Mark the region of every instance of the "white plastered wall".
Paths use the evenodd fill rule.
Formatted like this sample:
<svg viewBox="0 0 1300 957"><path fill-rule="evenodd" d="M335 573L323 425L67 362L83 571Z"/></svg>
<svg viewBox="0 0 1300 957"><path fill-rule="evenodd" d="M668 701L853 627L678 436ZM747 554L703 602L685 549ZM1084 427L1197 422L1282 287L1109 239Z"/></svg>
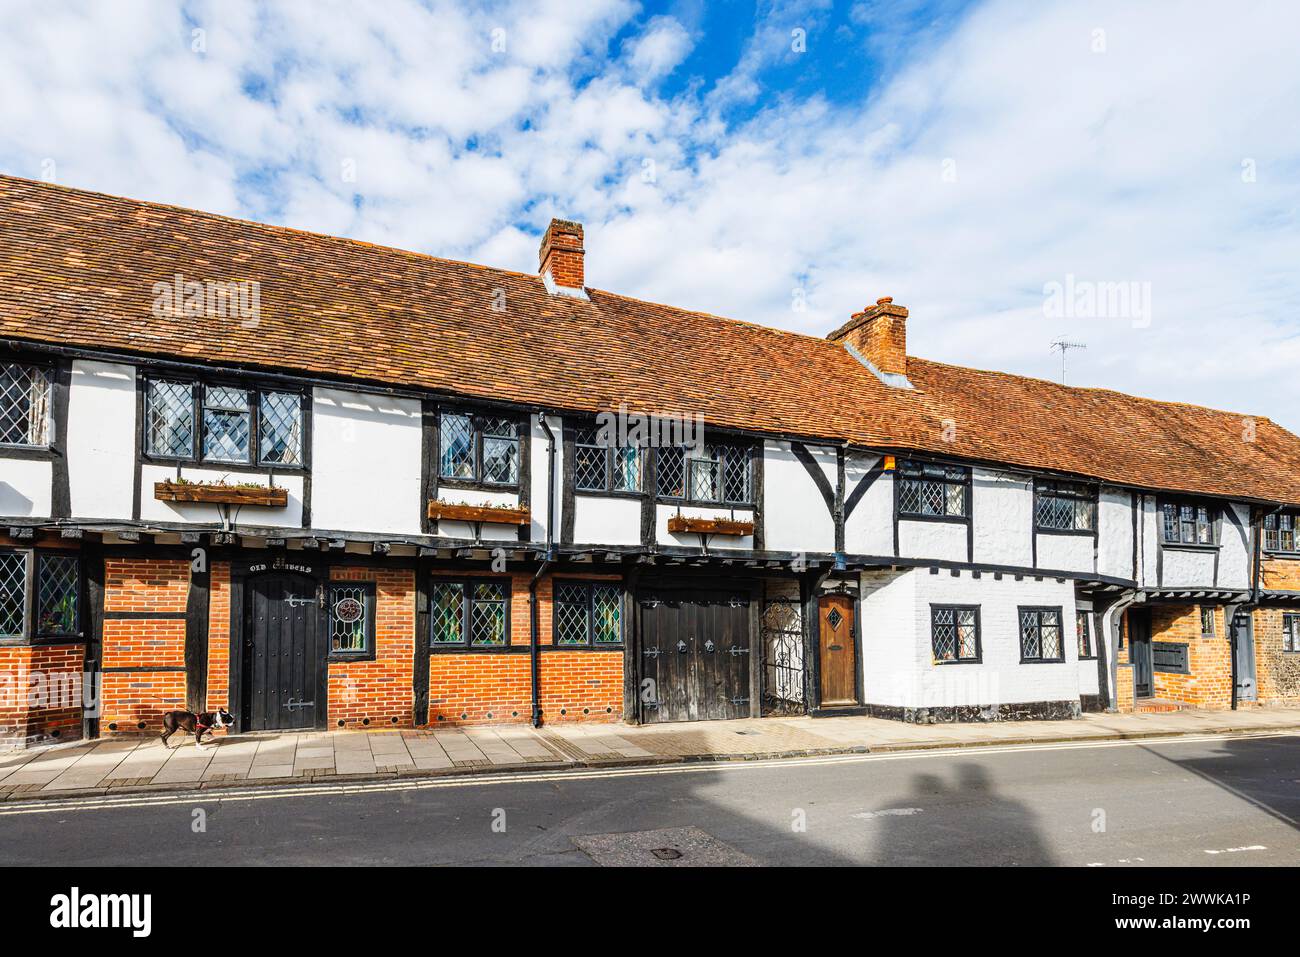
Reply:
<svg viewBox="0 0 1300 957"><path fill-rule="evenodd" d="M67 445L71 514L74 518L130 520L133 512L136 429L136 374L132 365L76 360L72 365L69 394Z"/></svg>

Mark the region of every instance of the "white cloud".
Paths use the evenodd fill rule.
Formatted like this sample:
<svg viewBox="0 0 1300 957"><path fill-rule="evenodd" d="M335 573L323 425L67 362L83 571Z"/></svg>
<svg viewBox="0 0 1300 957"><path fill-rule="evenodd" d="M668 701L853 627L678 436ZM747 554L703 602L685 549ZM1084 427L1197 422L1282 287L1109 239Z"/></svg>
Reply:
<svg viewBox="0 0 1300 957"><path fill-rule="evenodd" d="M666 15L645 19L630 2L472 5L280 3L268 6L226 0L169 7L159 3L18 5L0 43L0 170L36 178L51 158L62 182L534 271L538 231L552 214L586 221L589 282L603 288L821 335L884 293L911 307L910 346L921 356L1053 377L1060 363L1047 347L1061 333L1089 344L1070 357L1071 381L1267 414L1300 428L1300 276L1300 133L1294 119L1300 72L1293 48L1300 12L1293 4L1241 3L1230 18L1212 3L1159 6L986 3L955 26L910 32L901 18L863 7L853 18L864 51L894 50L886 82L856 97L798 99L765 86L768 67L814 64L829 16L821 3L774 4L759 17L735 67L719 84L690 84L670 98L655 91L707 37ZM1153 312L1149 327L1114 319L1055 321L1043 318L1043 285L1065 279L1150 282ZM761 109L738 126L718 111L748 100ZM790 29L807 25L810 53L791 55ZM205 52L191 51L194 27L204 30ZM1253 163L1255 181L1243 181L1242 161Z"/></svg>

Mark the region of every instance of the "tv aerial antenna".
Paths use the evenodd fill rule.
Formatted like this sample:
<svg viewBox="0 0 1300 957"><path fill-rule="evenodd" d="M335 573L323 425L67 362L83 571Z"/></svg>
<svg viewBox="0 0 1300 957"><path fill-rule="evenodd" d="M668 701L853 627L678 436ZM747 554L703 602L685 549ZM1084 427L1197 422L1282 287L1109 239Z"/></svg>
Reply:
<svg viewBox="0 0 1300 957"><path fill-rule="evenodd" d="M1061 354L1061 384L1066 384L1066 368L1067 354L1069 350L1074 349L1086 350L1087 346L1086 343L1069 340L1062 338L1052 342L1051 347L1051 351L1059 351Z"/></svg>

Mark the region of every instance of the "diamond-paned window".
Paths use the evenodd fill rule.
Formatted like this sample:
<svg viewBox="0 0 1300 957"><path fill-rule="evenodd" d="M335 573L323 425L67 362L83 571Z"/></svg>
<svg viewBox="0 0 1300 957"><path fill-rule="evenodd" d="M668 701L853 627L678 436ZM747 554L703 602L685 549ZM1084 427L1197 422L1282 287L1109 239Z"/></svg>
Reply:
<svg viewBox="0 0 1300 957"><path fill-rule="evenodd" d="M482 421L483 481L498 484L512 484L518 482L519 448L518 423L514 420L502 417L484 417Z"/></svg>
<svg viewBox="0 0 1300 957"><path fill-rule="evenodd" d="M444 478L473 480L475 476L475 465L474 432L470 417L459 413L443 412L440 418L440 475Z"/></svg>
<svg viewBox="0 0 1300 957"><path fill-rule="evenodd" d="M574 430L574 480L576 490L599 492L638 492L641 487L641 457L637 446L619 446L612 443L617 439L603 429L592 427L581 427Z"/></svg>
<svg viewBox="0 0 1300 957"><path fill-rule="evenodd" d="M52 393L52 372L46 368L13 363L0 363L0 444L42 447L50 444L51 397Z"/></svg>
<svg viewBox="0 0 1300 957"><path fill-rule="evenodd" d="M205 460L220 462L245 463L249 461L250 451L251 417L248 392L237 388L220 386L205 388L203 411L203 453Z"/></svg>
<svg viewBox="0 0 1300 957"><path fill-rule="evenodd" d="M932 649L935 662L976 662L980 660L978 607L974 606L946 606L934 605L932 609Z"/></svg>
<svg viewBox="0 0 1300 957"><path fill-rule="evenodd" d="M707 503L751 504L753 497L751 482L751 452L748 446L719 443L708 443L693 449L671 447L658 449L657 467L659 495L663 497L682 498L688 501Z"/></svg>
<svg viewBox="0 0 1300 957"><path fill-rule="evenodd" d="M1282 513L1271 513L1264 516L1263 523L1264 534L1263 546L1266 551L1297 552L1297 541L1295 533L1296 515L1292 513Z"/></svg>
<svg viewBox="0 0 1300 957"><path fill-rule="evenodd" d="M1021 661L1064 661L1062 633L1062 614L1060 608L1020 608L1019 613L1021 640Z"/></svg>
<svg viewBox="0 0 1300 957"><path fill-rule="evenodd" d="M475 585L470 609L471 625L471 644L476 646L489 645L505 645L507 638L507 590L505 585L495 582L481 583Z"/></svg>
<svg viewBox="0 0 1300 957"><path fill-rule="evenodd" d="M609 584L565 581L556 583L554 610L555 643L559 646L580 646L585 647L619 645L623 642L621 614L622 599L620 586Z"/></svg>
<svg viewBox="0 0 1300 957"><path fill-rule="evenodd" d="M374 587L368 583L331 584L329 595L329 621L330 653L338 655L366 655L372 652L374 628Z"/></svg>
<svg viewBox="0 0 1300 957"><path fill-rule="evenodd" d="M590 642L590 587L582 585L565 583L556 585L555 610L555 643L561 645L584 645Z"/></svg>
<svg viewBox="0 0 1300 957"><path fill-rule="evenodd" d="M39 576L37 586L37 633L43 635L77 635L79 628L80 560L76 555L41 554L38 560Z"/></svg>
<svg viewBox="0 0 1300 957"><path fill-rule="evenodd" d="M431 629L431 642L435 645L464 645L464 609L465 587L463 582L433 582L430 595Z"/></svg>
<svg viewBox="0 0 1300 957"><path fill-rule="evenodd" d="M1035 486L1035 521L1037 529L1043 531L1096 531L1097 497L1095 488L1081 483L1046 481L1036 481Z"/></svg>
<svg viewBox="0 0 1300 957"><path fill-rule="evenodd" d="M906 516L965 518L968 514L970 472L968 468L915 461L903 460L897 464L897 498L899 515Z"/></svg>
<svg viewBox="0 0 1300 957"><path fill-rule="evenodd" d="M27 554L20 552L0 552L0 638L25 637L26 613Z"/></svg>
<svg viewBox="0 0 1300 957"><path fill-rule="evenodd" d="M193 392L191 384L152 379L148 384L146 399L146 451L152 455L175 458L193 458L194 428Z"/></svg>
<svg viewBox="0 0 1300 957"><path fill-rule="evenodd" d="M259 413L259 458L263 464L302 465L301 397L294 393L263 392L260 396Z"/></svg>

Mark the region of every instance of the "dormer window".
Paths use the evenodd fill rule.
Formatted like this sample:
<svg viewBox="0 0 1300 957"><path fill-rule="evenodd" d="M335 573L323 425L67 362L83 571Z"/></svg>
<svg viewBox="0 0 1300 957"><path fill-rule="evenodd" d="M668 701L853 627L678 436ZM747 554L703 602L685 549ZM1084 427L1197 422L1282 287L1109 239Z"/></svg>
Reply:
<svg viewBox="0 0 1300 957"><path fill-rule="evenodd" d="M53 372L48 368L17 363L0 363L0 444L31 447L47 447L50 443L51 397Z"/></svg>

